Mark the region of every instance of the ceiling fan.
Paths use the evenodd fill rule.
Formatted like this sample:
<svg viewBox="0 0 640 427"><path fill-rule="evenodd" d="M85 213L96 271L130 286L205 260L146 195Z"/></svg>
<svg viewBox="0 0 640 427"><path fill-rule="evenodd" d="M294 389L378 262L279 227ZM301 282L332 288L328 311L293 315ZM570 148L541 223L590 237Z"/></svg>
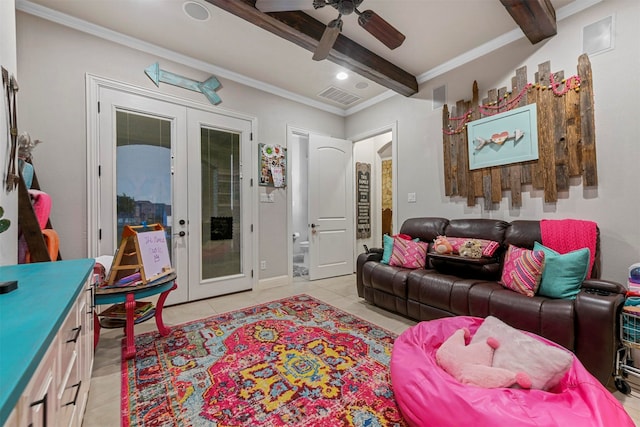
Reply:
<svg viewBox="0 0 640 427"><path fill-rule="evenodd" d="M358 24L383 43L390 49L395 49L403 43L405 36L371 9L362 12L357 9L364 0L256 0L256 8L262 12L278 12L309 9L309 5L316 9L332 5L338 12L338 17L330 22L326 27L319 43L314 52L313 59L319 61L327 58L342 29L343 22L341 18L354 12L358 15Z"/></svg>

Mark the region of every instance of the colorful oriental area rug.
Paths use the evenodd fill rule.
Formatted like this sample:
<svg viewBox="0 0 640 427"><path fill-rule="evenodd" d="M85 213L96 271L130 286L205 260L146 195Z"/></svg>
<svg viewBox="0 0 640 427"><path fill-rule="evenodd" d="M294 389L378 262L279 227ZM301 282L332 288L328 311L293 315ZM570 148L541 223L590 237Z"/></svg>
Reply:
<svg viewBox="0 0 640 427"><path fill-rule="evenodd" d="M306 295L300 295L172 327L170 336L162 337L156 332L136 336L137 355L132 359L122 361L121 417L123 426L314 426L321 427L344 426L405 426L391 390L389 367L392 345L396 335Z"/></svg>

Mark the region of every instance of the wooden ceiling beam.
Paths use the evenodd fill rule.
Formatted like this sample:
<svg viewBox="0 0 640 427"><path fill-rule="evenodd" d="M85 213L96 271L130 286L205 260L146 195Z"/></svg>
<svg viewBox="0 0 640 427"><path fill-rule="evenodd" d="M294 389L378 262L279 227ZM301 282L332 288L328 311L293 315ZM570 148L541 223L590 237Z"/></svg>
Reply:
<svg viewBox="0 0 640 427"><path fill-rule="evenodd" d="M550 0L500 0L503 5L514 20L520 27L527 38L534 44L557 34L557 27L555 10Z"/></svg>
<svg viewBox="0 0 640 427"><path fill-rule="evenodd" d="M205 0L208 2L272 33L313 52L318 44L325 29L325 24L300 11L264 13L255 8L255 0ZM346 37L340 34L327 59L400 94L410 96L418 92L418 85L416 77L370 51Z"/></svg>

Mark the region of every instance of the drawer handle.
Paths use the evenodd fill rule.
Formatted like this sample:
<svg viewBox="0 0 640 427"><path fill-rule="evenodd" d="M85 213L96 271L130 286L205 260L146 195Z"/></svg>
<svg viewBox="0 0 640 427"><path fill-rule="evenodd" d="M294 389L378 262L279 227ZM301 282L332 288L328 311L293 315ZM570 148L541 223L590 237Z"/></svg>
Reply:
<svg viewBox="0 0 640 427"><path fill-rule="evenodd" d="M82 325L79 326L71 330L75 331L75 335L74 338L71 339L66 341L66 343L73 343L77 342L79 336L82 328Z"/></svg>
<svg viewBox="0 0 640 427"><path fill-rule="evenodd" d="M70 388L75 387L76 387L76 392L73 401L67 403L63 406L67 406L74 405L75 407L79 394L79 393L81 386L82 381L79 381L78 383L71 386Z"/></svg>
<svg viewBox="0 0 640 427"><path fill-rule="evenodd" d="M86 290L86 291L91 293L91 297L90 295L91 300L91 304L90 309L93 310L96 306L95 302L94 289L95 289L94 286L92 286L87 289ZM90 312L86 314L90 314L93 312Z"/></svg>
<svg viewBox="0 0 640 427"><path fill-rule="evenodd" d="M30 407L38 406L39 405L43 405L43 409L42 420L43 422L41 426L46 427L47 423L47 397L48 393L46 394L45 394L43 398L37 401L31 402ZM33 427L33 423L29 423L29 427Z"/></svg>

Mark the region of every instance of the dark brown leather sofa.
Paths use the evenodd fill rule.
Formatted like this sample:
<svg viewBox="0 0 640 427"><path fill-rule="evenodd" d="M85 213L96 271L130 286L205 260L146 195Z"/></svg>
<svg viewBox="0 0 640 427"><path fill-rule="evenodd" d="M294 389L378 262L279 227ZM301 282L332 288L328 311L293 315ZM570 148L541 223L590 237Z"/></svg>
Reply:
<svg viewBox="0 0 640 427"><path fill-rule="evenodd" d="M399 232L429 243L438 235L492 240L502 243L493 260L468 261L452 256L428 254L426 268L412 270L380 263L382 254L375 250L361 254L357 261L357 294L370 303L418 321L461 315L481 317L494 316L516 328L532 332L560 344L574 353L588 370L605 386L614 373L615 353L619 345L619 316L626 290L621 284L600 279L600 252L598 239L591 279L585 280L576 299L554 299L540 296L528 297L499 285L504 254L509 244L531 249L535 241L541 242L540 221L520 220L510 222L488 219L449 219L433 217L407 219Z"/></svg>

